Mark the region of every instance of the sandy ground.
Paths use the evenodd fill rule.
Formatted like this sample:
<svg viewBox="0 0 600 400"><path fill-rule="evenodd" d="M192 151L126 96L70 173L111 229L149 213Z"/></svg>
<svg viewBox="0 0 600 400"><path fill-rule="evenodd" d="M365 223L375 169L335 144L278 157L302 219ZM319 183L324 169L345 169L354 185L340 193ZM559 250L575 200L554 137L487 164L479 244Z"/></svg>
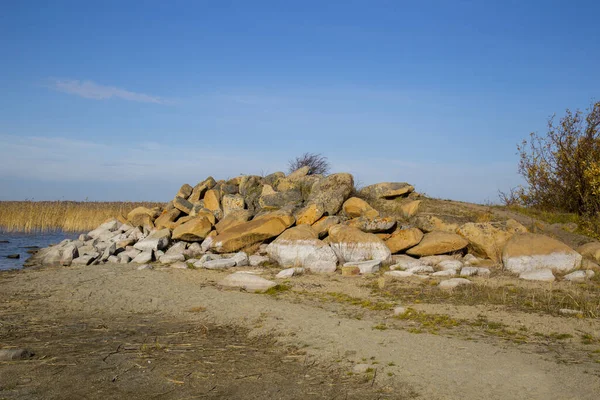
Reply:
<svg viewBox="0 0 600 400"><path fill-rule="evenodd" d="M340 276L304 276L290 279L291 290L274 295L256 294L220 288L216 283L230 272L221 271L160 269L139 271L132 265L106 265L98 266L38 269L0 273L0 347L28 347L36 354L31 360L0 362L0 399L42 398L306 398L541 399L598 399L600 382L600 321L515 312L496 306L456 306L444 304L409 305L424 312L447 314L451 317L474 321L484 315L488 321L499 321L515 331L528 332L526 340L511 340L502 335L492 335L470 324L444 328L431 333L413 329L416 322L393 319L391 310L349 303L346 298L377 300L369 287L379 277L344 278ZM370 364L368 372L358 374L351 372L356 364ZM540 339L547 334L565 334L571 339L559 340ZM581 344L581 334L595 339ZM264 277L272 277L275 271L267 270Z"/></svg>

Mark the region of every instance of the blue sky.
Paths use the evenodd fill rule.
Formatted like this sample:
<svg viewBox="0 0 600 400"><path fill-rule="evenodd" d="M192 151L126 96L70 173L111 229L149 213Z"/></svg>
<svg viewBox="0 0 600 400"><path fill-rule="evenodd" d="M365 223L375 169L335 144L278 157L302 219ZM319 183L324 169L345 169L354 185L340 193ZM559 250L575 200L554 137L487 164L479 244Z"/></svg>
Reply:
<svg viewBox="0 0 600 400"><path fill-rule="evenodd" d="M430 196L478 202L497 201L497 192L518 184L516 145L532 131L544 132L547 118L568 108L586 108L600 94L600 32L597 27L600 3L593 1L217 1L101 1L0 2L0 200L36 199L111 200L169 200L183 182L193 185L209 175L223 179L241 174L264 174L286 169L288 159L307 151L327 155L335 171L349 171L363 185L383 181L408 181Z"/></svg>

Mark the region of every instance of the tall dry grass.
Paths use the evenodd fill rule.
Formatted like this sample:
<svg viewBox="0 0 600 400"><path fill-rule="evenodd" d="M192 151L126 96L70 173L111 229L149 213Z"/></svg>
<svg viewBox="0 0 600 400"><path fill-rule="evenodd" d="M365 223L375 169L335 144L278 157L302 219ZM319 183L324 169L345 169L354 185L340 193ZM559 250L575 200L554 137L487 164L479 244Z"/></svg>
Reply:
<svg viewBox="0 0 600 400"><path fill-rule="evenodd" d="M139 206L151 207L163 205L163 203L143 202L85 202L63 201L1 201L0 206L0 231L9 232L28 232L61 230L72 232L80 232L92 230L108 219L126 215L130 211Z"/></svg>

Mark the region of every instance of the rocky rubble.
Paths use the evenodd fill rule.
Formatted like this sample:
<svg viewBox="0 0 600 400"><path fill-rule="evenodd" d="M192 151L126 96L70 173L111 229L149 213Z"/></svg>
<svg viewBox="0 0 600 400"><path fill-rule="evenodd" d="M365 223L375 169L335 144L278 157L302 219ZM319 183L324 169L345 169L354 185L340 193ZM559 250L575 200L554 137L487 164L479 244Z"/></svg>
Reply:
<svg viewBox="0 0 600 400"><path fill-rule="evenodd" d="M576 282L591 278L594 272L581 270L582 255L561 242L543 235L528 233L527 229L516 221L449 223L434 215L419 212L420 196L409 183L388 182L372 185L356 192L352 175L340 173L327 176L309 175L306 167L289 174L276 173L263 177L246 175L219 182L210 177L194 186L184 184L173 199L163 207L134 209L127 216L107 221L89 233L41 250L27 261L26 265L83 266L105 263L136 264L143 268L153 262L176 268L188 267L218 269L277 264L284 270L278 277L289 278L305 271L330 274L340 270L348 276L376 273L381 267L389 266L388 276L394 279L441 277L451 278L440 287L451 288L467 283L465 277L488 277L501 268L519 275L524 279L555 280L554 273L568 274L564 279ZM237 275L225 281L229 285L251 288L273 286L251 276ZM579 251L592 261L600 260L600 243L594 242L581 247ZM384 215L376 206L384 202L399 203L398 214Z"/></svg>

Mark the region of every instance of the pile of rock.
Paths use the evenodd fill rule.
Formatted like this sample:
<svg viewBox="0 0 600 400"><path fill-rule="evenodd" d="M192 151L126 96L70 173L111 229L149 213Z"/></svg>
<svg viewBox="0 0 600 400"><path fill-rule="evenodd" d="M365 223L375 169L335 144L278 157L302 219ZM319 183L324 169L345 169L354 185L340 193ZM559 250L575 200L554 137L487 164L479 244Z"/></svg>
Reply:
<svg viewBox="0 0 600 400"><path fill-rule="evenodd" d="M554 272L564 273L581 268L582 256L562 243L545 236L527 233L527 229L514 220L498 223L446 223L435 215L419 213L420 197L408 183L378 183L356 192L352 175L341 173L324 176L308 174L309 170L306 166L288 175L279 172L263 177L250 175L237 177L226 181L215 181L211 176L193 187L186 183L164 208L136 208L125 217L108 221L74 241L66 240L57 245L42 250L28 261L28 265L87 265L103 263L130 263L145 264L153 261L182 268L189 264L199 268L219 269L274 262L287 269L281 276L291 276L304 270L319 273L332 273L341 268L343 275L357 275L375 272L383 265L391 265L388 275L396 277L455 276L488 276L493 268L503 267L530 280L532 271L543 271L546 280ZM383 215L371 205L392 202L400 207L398 215ZM600 255L600 249L589 245L586 254ZM592 271L578 273L586 278L591 275Z"/></svg>

